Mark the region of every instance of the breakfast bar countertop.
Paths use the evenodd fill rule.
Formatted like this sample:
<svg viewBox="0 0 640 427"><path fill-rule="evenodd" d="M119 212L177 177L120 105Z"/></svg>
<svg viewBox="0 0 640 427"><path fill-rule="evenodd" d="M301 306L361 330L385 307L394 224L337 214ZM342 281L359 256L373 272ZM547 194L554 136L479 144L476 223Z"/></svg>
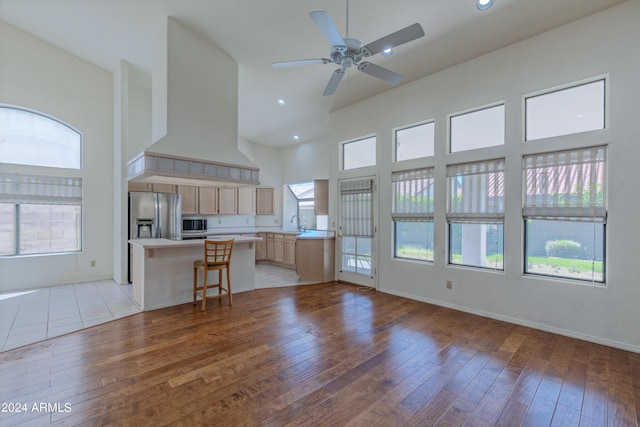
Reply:
<svg viewBox="0 0 640 427"><path fill-rule="evenodd" d="M146 249L174 248L183 247L195 247L203 245L203 239L183 240L173 240L161 238L148 238L144 239L133 239L129 240L129 243L140 246ZM239 235L218 235L207 237L212 240L221 240L234 239L236 244L257 242L263 240L259 237Z"/></svg>
<svg viewBox="0 0 640 427"><path fill-rule="evenodd" d="M227 236L252 237L248 235L254 235L260 233L272 233L296 236L297 239L331 239L335 238L335 231L315 230L309 230L301 231L284 229L270 228L234 228L228 229L220 228L218 229L212 229L202 232L183 234L183 237L200 237L215 238L219 236Z"/></svg>

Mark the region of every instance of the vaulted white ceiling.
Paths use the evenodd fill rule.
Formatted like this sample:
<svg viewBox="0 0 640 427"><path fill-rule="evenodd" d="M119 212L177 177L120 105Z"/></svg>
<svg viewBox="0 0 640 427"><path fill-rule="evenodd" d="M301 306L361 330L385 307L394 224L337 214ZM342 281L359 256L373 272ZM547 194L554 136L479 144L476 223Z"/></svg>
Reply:
<svg viewBox="0 0 640 427"><path fill-rule="evenodd" d="M352 69L348 72L335 95L323 98L322 93L336 65L313 65L283 69L272 69L271 62L329 56L329 44L308 15L310 11L327 10L343 36L346 26L346 0L0 0L0 19L5 21L107 70L116 71L121 59L131 63L145 82L150 81L152 36L166 16L171 16L224 49L239 65L239 136L252 142L274 146L285 146L319 138L328 133L330 111L393 88L389 84ZM425 37L398 47L390 57L374 56L369 61L393 70L405 76L403 84L621 3L627 0L497 0L490 10L482 12L475 7L475 0L350 0L349 19L349 35L365 44L416 22L425 29ZM282 107L275 102L283 98L287 103ZM293 135L299 135L299 141L293 141Z"/></svg>

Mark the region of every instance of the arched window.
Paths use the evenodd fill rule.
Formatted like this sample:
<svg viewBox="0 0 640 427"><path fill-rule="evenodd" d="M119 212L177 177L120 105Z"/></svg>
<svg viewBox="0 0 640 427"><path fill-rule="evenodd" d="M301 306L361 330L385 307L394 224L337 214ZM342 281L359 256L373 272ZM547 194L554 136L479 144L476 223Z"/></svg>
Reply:
<svg viewBox="0 0 640 427"><path fill-rule="evenodd" d="M69 170L81 170L82 146L82 135L67 125L44 115L18 108L0 105L0 163L51 168L42 174L34 175L30 169L18 167L18 173L0 172L0 256L11 256L73 252L81 251L82 185L82 177L70 176Z"/></svg>
<svg viewBox="0 0 640 427"><path fill-rule="evenodd" d="M77 169L81 169L82 149L82 135L71 127L59 121L38 113L18 108L6 106L0 106L0 162L24 165Z"/></svg>

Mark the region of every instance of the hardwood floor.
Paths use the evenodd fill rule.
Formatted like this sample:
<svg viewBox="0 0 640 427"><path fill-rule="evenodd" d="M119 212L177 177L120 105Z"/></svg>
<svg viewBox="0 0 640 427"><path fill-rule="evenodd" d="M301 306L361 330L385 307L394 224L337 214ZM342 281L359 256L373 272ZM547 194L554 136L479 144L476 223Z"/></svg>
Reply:
<svg viewBox="0 0 640 427"><path fill-rule="evenodd" d="M189 304L139 314L0 354L0 425L49 425L196 426L200 425L331 426L494 426L638 426L640 397L640 355L556 335L348 285L332 284L263 289L234 295L234 307L212 300L204 313Z"/></svg>

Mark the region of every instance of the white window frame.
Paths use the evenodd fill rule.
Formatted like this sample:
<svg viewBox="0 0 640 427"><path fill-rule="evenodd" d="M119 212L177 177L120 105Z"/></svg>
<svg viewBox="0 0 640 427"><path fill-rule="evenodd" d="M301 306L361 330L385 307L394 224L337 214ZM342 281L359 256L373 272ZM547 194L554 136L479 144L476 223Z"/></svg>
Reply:
<svg viewBox="0 0 640 427"><path fill-rule="evenodd" d="M607 244L606 237L607 213L607 189L608 145L599 145L598 146L574 148L558 151L531 154L523 156L522 164L523 182L523 218L525 239L523 243L524 273L531 276L542 277L547 277L587 283L602 286L606 285ZM579 221L588 224L602 224L602 280L595 280L595 269L591 274L591 280L572 276L549 273L545 274L528 270L528 264L529 260L527 236L528 232L527 228L528 220L540 220L570 222ZM541 183L546 186L552 185L558 187L571 185L571 192L550 193L557 195L549 202L543 202L549 198L535 197L531 202L528 196L531 191L528 179L528 172L535 169L554 168L554 164L550 164L545 158L560 158L564 159L568 157L570 162L557 163L557 167L566 167L570 165L584 165L601 163L601 170L590 168L582 173L583 178L573 178L579 170L569 174L559 172L556 177L549 182L549 178L543 179L533 178L531 184L535 193L542 195L550 192L538 192L537 187ZM590 181L594 186L601 185L602 197L595 197L592 192L586 193L589 198L589 203L574 203L570 200L573 194L573 187L580 186L576 197L584 201L583 190ZM540 163L528 160L537 157L544 159ZM590 152L587 161L581 160L585 152ZM595 268L595 253L594 258L590 260ZM595 175L601 175L602 183L596 182L600 177ZM598 152L602 152L600 161ZM567 177L561 180L563 175Z"/></svg>
<svg viewBox="0 0 640 427"><path fill-rule="evenodd" d="M48 122L54 124L55 126L64 128L69 132L74 134L78 139L78 145L77 150L78 158L73 161L78 166L68 167L52 164L42 164L38 162L30 162L26 163L14 162L7 163L14 165L51 168L67 170L81 170L83 162L83 136L81 132L68 124L56 118L43 113L25 108L4 104L0 104L0 110L13 110L30 115L36 116L40 119L45 119L41 122L45 124ZM25 131L24 136L29 136ZM70 153L62 153L66 156ZM2 137L2 133L0 131L0 137ZM2 163L1 158L0 163Z"/></svg>
<svg viewBox="0 0 640 427"><path fill-rule="evenodd" d="M447 152L450 154L454 154L473 151L492 149L499 147L503 147L506 143L506 102L503 100L491 103L452 113L447 115ZM463 150L453 151L452 142L452 119L461 116L494 108L502 105L504 114L503 121L502 143L498 144Z"/></svg>
<svg viewBox="0 0 640 427"><path fill-rule="evenodd" d="M412 260L417 261L434 263L434 258L421 259L398 255L397 238L397 227L398 223L411 222L430 224L434 225L435 180L434 167L426 167L417 169L397 171L392 172L392 207L393 237L393 256L397 259ZM408 191L417 191L424 192L415 186L421 180L427 181L426 188L429 197L425 203L413 203L398 205L398 189L399 183L405 183L404 188L409 187Z"/></svg>
<svg viewBox="0 0 640 427"><path fill-rule="evenodd" d="M503 249L502 256L503 260L501 268L494 266L467 263L463 260L460 264L452 262L452 225L459 224L489 225L496 224L501 225L504 234L504 212L506 204L505 183L505 158L492 159L447 165L447 206L446 215L447 219L448 239L447 255L448 265L482 269L496 271L504 271L504 237L502 244ZM500 173L502 182L493 182L494 190L494 200L488 194L467 196L463 192L462 203L452 203L452 194L457 188L451 184L459 176L485 175L490 173ZM500 191L502 185L502 203L495 204L488 208L488 202L493 201L499 200L499 196L495 193ZM476 181L473 185L481 185L481 181Z"/></svg>
<svg viewBox="0 0 640 427"><path fill-rule="evenodd" d="M364 136L349 140L341 142L339 145L339 155L340 167L341 171L347 171L360 170L368 168L372 168L376 166L378 161L377 156L377 138L376 134L369 134L371 135ZM367 165L353 168L345 169L345 161L344 150L345 146L354 143L355 143L369 139L374 139L374 163L370 165Z"/></svg>
<svg viewBox="0 0 640 427"><path fill-rule="evenodd" d="M603 74L585 79L571 82L563 85L556 86L525 94L522 98L522 133L521 137L523 142L535 143L537 141L541 141L552 138L559 138L579 134L605 130L609 128L609 113L610 109L609 104L609 74ZM527 139L527 99L542 96L593 83L599 81L604 81L604 119L603 128L596 129L545 137L532 139Z"/></svg>
<svg viewBox="0 0 640 427"><path fill-rule="evenodd" d="M73 151L78 157L72 167L48 164L42 164L38 162L10 163L12 173L0 173L0 203L11 206L13 211L11 233L13 242L13 249L10 253L0 255L4 257L13 257L56 254L61 253L76 253L82 251L83 229L82 223L83 209L83 181L81 174L83 155L83 134L71 126L53 117L43 113L25 108L4 104L0 104L1 108L23 112L46 119L56 126L64 126L79 139L79 148ZM40 250L24 250L20 245L24 235L20 236L24 218L21 207L25 205L58 206L62 205L74 206L75 213L75 230L74 245L61 250L40 247ZM41 228L27 232L37 231L38 236L34 241L46 241L49 234L49 242L55 242L59 238L54 236L60 232L59 228ZM25 128L24 131L18 129L19 134L28 136L35 133L35 129ZM51 227L55 219L52 215L46 223ZM42 232L44 237L40 237Z"/></svg>
<svg viewBox="0 0 640 427"><path fill-rule="evenodd" d="M435 156L435 124L436 126L435 119L427 120L411 124L395 128L392 129L393 138L392 153L392 158L394 163L408 162L412 160L421 159ZM407 159L398 159L398 132L423 126L430 125L431 123L433 126L433 146L432 148L433 154L425 156L418 156Z"/></svg>
<svg viewBox="0 0 640 427"><path fill-rule="evenodd" d="M32 255L82 252L82 179L74 177L33 175L2 173L0 177L0 203L12 206L14 211L13 226L13 253L3 254L0 256L13 257ZM75 247L63 250L39 250L35 251L21 248L22 239L22 207L27 205L52 206L72 206L79 210L75 219ZM39 229L36 234L55 234L59 229ZM48 223L55 219L50 218ZM33 239L36 241L45 239Z"/></svg>

